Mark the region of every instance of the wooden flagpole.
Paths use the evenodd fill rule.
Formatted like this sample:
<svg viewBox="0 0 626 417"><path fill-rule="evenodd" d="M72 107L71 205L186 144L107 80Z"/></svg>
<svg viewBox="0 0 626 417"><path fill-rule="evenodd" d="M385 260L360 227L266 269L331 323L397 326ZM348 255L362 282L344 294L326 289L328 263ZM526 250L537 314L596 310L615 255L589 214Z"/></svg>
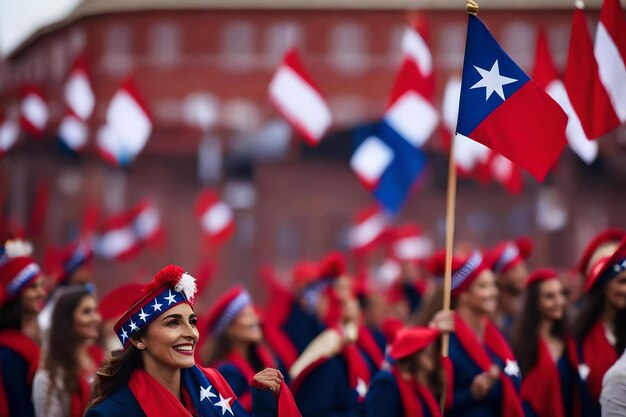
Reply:
<svg viewBox="0 0 626 417"><path fill-rule="evenodd" d="M449 311L451 307L451 277L452 273L451 268L454 240L455 218L456 193L457 185L457 172L454 157L455 137L453 136L451 141L448 172L447 196L446 219L445 256L443 311ZM442 349L441 353L443 358L447 358L449 351L449 334L445 333L442 337ZM466 0L466 9L468 14L477 15L478 11L478 4L473 0ZM440 408L443 417L445 407L447 390L445 386L450 381L445 381L444 388L441 395Z"/></svg>

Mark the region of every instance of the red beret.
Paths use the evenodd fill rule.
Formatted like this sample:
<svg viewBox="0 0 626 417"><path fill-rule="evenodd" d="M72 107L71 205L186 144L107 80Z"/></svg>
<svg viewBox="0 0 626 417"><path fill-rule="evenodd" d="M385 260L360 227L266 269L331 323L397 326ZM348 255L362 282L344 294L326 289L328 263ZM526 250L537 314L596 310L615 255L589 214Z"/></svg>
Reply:
<svg viewBox="0 0 626 417"><path fill-rule="evenodd" d="M626 269L626 237L619 244L614 253L610 256L604 257L600 259L592 266L586 281L585 290L589 294L593 289L601 286Z"/></svg>
<svg viewBox="0 0 626 417"><path fill-rule="evenodd" d="M210 333L216 336L222 333L245 306L252 304L249 293L240 285L234 287L222 295L213 305L209 310L206 316L206 323Z"/></svg>
<svg viewBox="0 0 626 417"><path fill-rule="evenodd" d="M299 289L305 287L309 284L313 282L318 278L319 274L319 267L315 262L311 261L300 261L295 264L293 268L292 277L292 285L294 289Z"/></svg>
<svg viewBox="0 0 626 417"><path fill-rule="evenodd" d="M119 318L127 311L129 305L132 305L141 292L143 285L138 283L126 283L112 290L101 299L99 305L99 310L103 321Z"/></svg>
<svg viewBox="0 0 626 417"><path fill-rule="evenodd" d="M515 240L502 242L493 250L490 256L492 260L492 270L497 273L504 273L514 266L527 259L532 253L533 246L531 240L526 237L522 237Z"/></svg>
<svg viewBox="0 0 626 417"><path fill-rule="evenodd" d="M611 243L617 243L626 237L626 233L624 230L616 228L610 228L603 231L594 237L585 249L577 267L578 271L584 276L588 276L588 269L593 266L589 264L595 252L604 244Z"/></svg>
<svg viewBox="0 0 626 417"><path fill-rule="evenodd" d="M558 273L556 270L549 268L545 268L543 269L539 269L533 272L529 277L526 284L526 288L528 288L532 285L537 282L550 280L554 279L558 279Z"/></svg>
<svg viewBox="0 0 626 417"><path fill-rule="evenodd" d="M456 297L462 293L483 271L490 268L491 260L483 253L477 250L465 256L452 256L452 297ZM428 266L432 274L438 277L443 277L445 270L445 251L438 251L430 260Z"/></svg>
<svg viewBox="0 0 626 417"><path fill-rule="evenodd" d="M345 256L341 252L337 251L334 251L327 254L322 260L319 265L319 279L332 279L337 278L345 274L347 269Z"/></svg>
<svg viewBox="0 0 626 417"><path fill-rule="evenodd" d="M395 360L401 359L411 355L421 350L436 340L440 334L439 330L434 328L418 327L406 327L399 330L389 351L389 356Z"/></svg>
<svg viewBox="0 0 626 417"><path fill-rule="evenodd" d="M7 256L3 261L0 267L0 307L8 302L16 299L21 295L23 291L29 287L40 274L40 269L33 259L27 256L9 257Z"/></svg>

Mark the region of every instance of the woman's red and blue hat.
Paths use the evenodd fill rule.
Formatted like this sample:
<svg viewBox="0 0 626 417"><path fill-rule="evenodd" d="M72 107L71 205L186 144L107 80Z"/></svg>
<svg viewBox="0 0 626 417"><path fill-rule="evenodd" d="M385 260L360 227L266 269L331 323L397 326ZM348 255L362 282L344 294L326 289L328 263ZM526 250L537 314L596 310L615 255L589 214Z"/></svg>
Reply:
<svg viewBox="0 0 626 417"><path fill-rule="evenodd" d="M451 296L455 297L459 296L484 270L489 269L491 262L488 257L480 251L476 250L467 256L461 257L453 256L451 265L452 273L451 281L452 287ZM433 256L429 262L429 268L432 274L438 277L443 277L445 268L445 251L439 251Z"/></svg>
<svg viewBox="0 0 626 417"><path fill-rule="evenodd" d="M242 286L239 285L234 287L220 297L214 304L207 314L207 325L210 332L214 337L220 335L237 316L245 306L252 304L251 298L249 294Z"/></svg>
<svg viewBox="0 0 626 417"><path fill-rule="evenodd" d="M618 275L626 270L626 238L623 238L616 249L611 256L604 257L595 262L590 271L586 282L585 291L588 293L603 286Z"/></svg>
<svg viewBox="0 0 626 417"><path fill-rule="evenodd" d="M154 276L153 280L144 286L139 297L125 314L114 326L114 330L125 349L129 346L131 335L140 331L146 327L155 319L177 305L185 303L193 305L196 289L195 278L185 272L179 265L167 265Z"/></svg>

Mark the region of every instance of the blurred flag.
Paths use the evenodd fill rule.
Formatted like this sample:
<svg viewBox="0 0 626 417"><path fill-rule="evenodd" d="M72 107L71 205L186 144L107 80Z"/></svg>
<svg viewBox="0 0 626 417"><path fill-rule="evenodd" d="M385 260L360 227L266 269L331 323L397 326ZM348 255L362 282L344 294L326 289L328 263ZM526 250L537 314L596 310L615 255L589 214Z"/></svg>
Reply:
<svg viewBox="0 0 626 417"><path fill-rule="evenodd" d="M235 228L234 216L230 207L220 199L219 195L213 190L208 189L201 193L196 203L195 212L201 226L205 239L206 243L213 245L224 243L233 235Z"/></svg>
<svg viewBox="0 0 626 417"><path fill-rule="evenodd" d="M164 230L162 226L160 213L152 203L148 201L142 201L135 206L131 211L133 220L133 227L138 240L143 244L158 244L164 236Z"/></svg>
<svg viewBox="0 0 626 417"><path fill-rule="evenodd" d="M109 106L106 117L106 123L98 133L97 142L102 157L112 164L125 166L130 164L142 150L145 146L150 136L153 125L150 114L132 78L130 76L115 94Z"/></svg>
<svg viewBox="0 0 626 417"><path fill-rule="evenodd" d="M594 54L598 64L600 81L607 92L614 111L621 123L626 122L626 21L619 0L604 0L599 21L597 28L594 49Z"/></svg>
<svg viewBox="0 0 626 417"><path fill-rule="evenodd" d="M331 114L327 104L319 90L302 64L295 48L289 50L285 55L282 62L276 71L269 85L269 97L274 106L303 138L309 146L316 146L319 142L331 124Z"/></svg>
<svg viewBox="0 0 626 417"><path fill-rule="evenodd" d="M2 158L14 145L17 140L19 133L19 128L17 122L8 118L2 117L0 120L0 158Z"/></svg>
<svg viewBox="0 0 626 417"><path fill-rule="evenodd" d="M575 9L573 16L568 59L564 79L564 83L573 108L578 116L587 138L595 139L618 127L620 122L607 93L601 81L598 66L594 54L591 38L589 33L585 16L583 10Z"/></svg>
<svg viewBox="0 0 626 417"><path fill-rule="evenodd" d="M548 171L556 162L566 143L565 132L567 117L558 104L533 82L508 56L500 47L484 25L476 16L469 15L457 129L457 133L482 143L525 169L539 181L543 180Z"/></svg>
<svg viewBox="0 0 626 417"><path fill-rule="evenodd" d="M566 135L567 139L572 150L584 161L588 164L592 163L596 159L598 151L598 144L594 141L590 141L585 134L580 121L569 99L567 92L563 83L559 78L558 72L553 62L545 34L541 29L538 34L535 65L532 74L533 80L551 96L562 108L568 116Z"/></svg>
<svg viewBox="0 0 626 417"><path fill-rule="evenodd" d="M373 204L357 213L354 223L348 232L348 245L353 252L360 257L376 247L390 223L391 218L383 211L382 211L378 204Z"/></svg>
<svg viewBox="0 0 626 417"><path fill-rule="evenodd" d="M20 123L22 128L31 135L37 137L41 137L43 134L47 124L49 115L48 111L48 107L43 97L43 95L39 87L33 84L24 84L21 89L21 94Z"/></svg>
<svg viewBox="0 0 626 417"><path fill-rule="evenodd" d="M401 48L406 58L412 60L418 67L420 76L419 81L419 90L430 102L434 96L435 89L432 54L428 46L428 32L427 19L420 17L414 19L411 26L406 27L403 35Z"/></svg>
<svg viewBox="0 0 626 417"><path fill-rule="evenodd" d="M410 262L423 261L429 259L434 250L433 242L428 237L424 235L422 229L416 224L404 224L389 231L389 240L388 255L392 260L406 262Z"/></svg>
<svg viewBox="0 0 626 417"><path fill-rule="evenodd" d="M89 134L87 124L76 116L70 112L68 112L59 125L59 136L61 141L70 149L76 152L82 151L86 146Z"/></svg>
<svg viewBox="0 0 626 417"><path fill-rule="evenodd" d="M66 116L62 120L59 127L59 136L62 142L71 150L78 152L84 149L87 143L88 135L88 127L86 123L87 119L92 115L95 105L95 97L91 87L85 63L83 58L79 57L74 64L64 90L64 96L68 109Z"/></svg>

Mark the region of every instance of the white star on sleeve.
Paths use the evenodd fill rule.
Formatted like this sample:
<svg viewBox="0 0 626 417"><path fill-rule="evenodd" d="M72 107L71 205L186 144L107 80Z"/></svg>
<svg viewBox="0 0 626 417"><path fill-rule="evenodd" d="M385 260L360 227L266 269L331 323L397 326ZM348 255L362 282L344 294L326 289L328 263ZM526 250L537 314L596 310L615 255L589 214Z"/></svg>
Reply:
<svg viewBox="0 0 626 417"><path fill-rule="evenodd" d="M222 415L224 415L227 411L232 415L234 415L229 402L233 398L231 397L224 399L220 393L219 395L220 401L213 404L217 406L221 407Z"/></svg>
<svg viewBox="0 0 626 417"><path fill-rule="evenodd" d="M513 361L509 359L506 360L506 365L504 371L507 375L519 377L520 375L520 370L518 365L516 361Z"/></svg>
<svg viewBox="0 0 626 417"><path fill-rule="evenodd" d="M212 385L208 384L210 385L206 388L205 388L201 386L200 389L200 401L204 401L203 400L208 398L217 397L217 395L211 392L212 386Z"/></svg>
<svg viewBox="0 0 626 417"><path fill-rule="evenodd" d="M146 318L151 315L150 314L146 314L142 307L140 314L139 313L139 318L144 321L144 323L146 322Z"/></svg>
<svg viewBox="0 0 626 417"><path fill-rule="evenodd" d="M168 306L176 302L176 294L172 294L170 289L169 292L169 296L165 297L165 298L168 302Z"/></svg>
<svg viewBox="0 0 626 417"><path fill-rule="evenodd" d="M150 306L153 308L153 312L159 310L157 311L161 311L161 308L162 304L158 303L158 301L155 297L154 302L154 304Z"/></svg>
<svg viewBox="0 0 626 417"><path fill-rule="evenodd" d="M503 86L517 82L518 80L500 75L498 59L496 60L490 70L486 70L476 66L473 67L478 71L482 78L469 89L483 88L483 86L486 90L486 99L487 101L494 92L500 96L502 100L506 100L503 89Z"/></svg>
<svg viewBox="0 0 626 417"><path fill-rule="evenodd" d="M360 398L364 398L366 396L368 389L367 383L362 379L361 378L357 378L357 383L356 390Z"/></svg>

